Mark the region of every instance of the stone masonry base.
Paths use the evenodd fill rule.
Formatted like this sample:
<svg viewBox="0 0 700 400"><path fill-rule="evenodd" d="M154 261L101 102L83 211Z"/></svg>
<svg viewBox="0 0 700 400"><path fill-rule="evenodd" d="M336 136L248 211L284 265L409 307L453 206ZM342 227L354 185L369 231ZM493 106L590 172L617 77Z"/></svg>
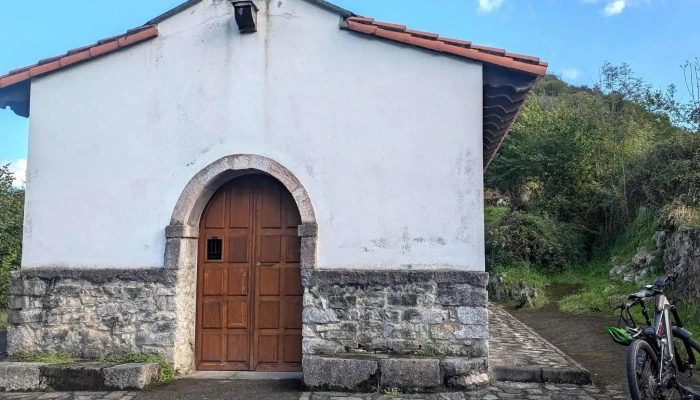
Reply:
<svg viewBox="0 0 700 400"><path fill-rule="evenodd" d="M447 388L461 389L488 384L488 318L486 285L488 277L486 273L460 270L334 270L304 269L302 273L302 283L305 288L303 310L303 365L305 385L313 389L357 391L374 390L378 387L393 388L411 392L435 391Z"/></svg>
<svg viewBox="0 0 700 400"><path fill-rule="evenodd" d="M302 269L301 276L304 289L302 319L302 347L304 378L309 387L335 390L364 391L378 387L393 387L406 391L435 391L444 388L465 388L484 385L488 380L488 346L487 273L458 270L401 270ZM192 371L195 327L196 274L193 268L102 269L43 268L21 270L12 276L7 352L11 355L29 351L60 352L87 359L95 359L107 353L114 354L131 352L163 355L182 375Z"/></svg>
<svg viewBox="0 0 700 400"><path fill-rule="evenodd" d="M43 268L39 269L23 269L13 275L11 286L11 296L8 317L8 352L11 356L18 353L38 351L67 353L79 358L95 359L107 353L118 354L131 352L161 355L174 364L182 373L191 370L191 356L176 353L192 353L194 324L194 299L181 297L195 297L189 288L194 286L194 270L175 270L160 268L136 269L109 269ZM179 359L189 360L182 363L178 365Z"/></svg>

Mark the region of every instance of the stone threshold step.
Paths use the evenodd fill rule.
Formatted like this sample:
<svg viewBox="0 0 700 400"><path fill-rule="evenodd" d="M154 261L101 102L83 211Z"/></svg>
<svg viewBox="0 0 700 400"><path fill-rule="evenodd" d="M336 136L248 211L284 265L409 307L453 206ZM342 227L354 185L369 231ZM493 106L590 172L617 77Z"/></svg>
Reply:
<svg viewBox="0 0 700 400"><path fill-rule="evenodd" d="M493 380L505 382L555 383L585 385L592 385L592 377L589 371L575 367L567 368L551 368L536 366L497 366L491 365L489 374Z"/></svg>
<svg viewBox="0 0 700 400"><path fill-rule="evenodd" d="M22 362L0 362L0 391L41 391L49 389L61 391L92 391L115 390L140 390L159 380L161 366L157 363L132 363L122 364L95 362L82 362L63 364L53 364Z"/></svg>
<svg viewBox="0 0 700 400"><path fill-rule="evenodd" d="M303 372L266 372L244 371L197 371L189 375L183 376L182 379L209 380L302 380L303 376Z"/></svg>

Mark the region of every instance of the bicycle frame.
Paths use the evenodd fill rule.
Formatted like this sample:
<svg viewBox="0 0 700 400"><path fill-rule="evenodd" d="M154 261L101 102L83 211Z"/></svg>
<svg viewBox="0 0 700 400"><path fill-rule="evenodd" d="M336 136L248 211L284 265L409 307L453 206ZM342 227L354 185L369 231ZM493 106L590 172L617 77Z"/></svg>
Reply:
<svg viewBox="0 0 700 400"><path fill-rule="evenodd" d="M675 353L674 349L673 336L670 319L670 314L672 309L672 305L668 301L667 297L663 294L657 294L655 300L655 306L656 312L653 326L655 335L660 341L659 350L660 348L659 373L659 382L662 383L662 379L666 362L674 362ZM677 317L677 313L674 313L674 317ZM676 322L681 322L677 320Z"/></svg>

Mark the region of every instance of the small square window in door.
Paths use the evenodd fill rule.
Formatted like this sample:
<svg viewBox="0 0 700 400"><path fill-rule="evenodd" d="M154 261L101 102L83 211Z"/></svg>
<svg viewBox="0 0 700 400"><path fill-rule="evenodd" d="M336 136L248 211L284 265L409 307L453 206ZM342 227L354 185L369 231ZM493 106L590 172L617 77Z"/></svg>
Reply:
<svg viewBox="0 0 700 400"><path fill-rule="evenodd" d="M207 239L206 246L206 261L221 261L223 253L223 239L218 237L212 237Z"/></svg>

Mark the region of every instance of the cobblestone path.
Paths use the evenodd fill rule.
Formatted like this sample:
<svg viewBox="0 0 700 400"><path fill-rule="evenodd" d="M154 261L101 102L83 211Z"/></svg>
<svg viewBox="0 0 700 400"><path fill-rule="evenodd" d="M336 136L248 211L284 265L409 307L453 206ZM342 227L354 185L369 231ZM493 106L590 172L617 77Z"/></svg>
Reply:
<svg viewBox="0 0 700 400"><path fill-rule="evenodd" d="M584 369L580 365L561 351L500 307L490 304L489 309L489 360L491 366L539 366L553 368L565 368Z"/></svg>
<svg viewBox="0 0 700 400"><path fill-rule="evenodd" d="M37 399L70 400L130 400L140 392L49 392L45 393L41 392L36 393L0 393L0 399L12 399L33 400Z"/></svg>
<svg viewBox="0 0 700 400"><path fill-rule="evenodd" d="M508 399L531 400L608 400L627 399L627 395L620 390L606 390L591 386L581 386L565 384L547 384L525 383L498 382L488 388L481 390L462 393L419 394L413 395L354 394L340 393L314 393L310 395L309 400L501 400Z"/></svg>

